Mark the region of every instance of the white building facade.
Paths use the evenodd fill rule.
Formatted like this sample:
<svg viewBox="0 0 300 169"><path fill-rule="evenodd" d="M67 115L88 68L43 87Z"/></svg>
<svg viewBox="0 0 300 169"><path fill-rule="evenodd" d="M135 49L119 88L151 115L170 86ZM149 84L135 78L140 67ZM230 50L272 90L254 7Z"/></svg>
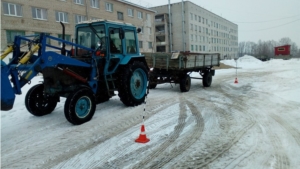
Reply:
<svg viewBox="0 0 300 169"><path fill-rule="evenodd" d="M155 41L154 36L154 21L155 11L127 1L119 0L40 0L1 0L1 51L5 50L8 44L12 43L15 35L27 35L38 34L42 32L52 36L62 38L62 29L60 23L60 21L64 23L66 31L66 40L71 41L74 37L75 25L82 21L100 19L104 19L128 23L130 23L137 27L142 29L142 32L138 35L141 52L153 52L153 45ZM61 45L56 42L49 40L49 44L56 46Z"/></svg>
<svg viewBox="0 0 300 169"><path fill-rule="evenodd" d="M174 3L169 6L168 4L151 8L153 10L157 11L156 18L156 26L155 30L156 38L156 48L158 52L183 51L188 51L196 53L221 53L221 59L230 59L238 56L238 25L231 22L189 1L183 1L185 2ZM169 25L171 25L171 34L170 32ZM169 17L169 8L170 10L170 20Z"/></svg>

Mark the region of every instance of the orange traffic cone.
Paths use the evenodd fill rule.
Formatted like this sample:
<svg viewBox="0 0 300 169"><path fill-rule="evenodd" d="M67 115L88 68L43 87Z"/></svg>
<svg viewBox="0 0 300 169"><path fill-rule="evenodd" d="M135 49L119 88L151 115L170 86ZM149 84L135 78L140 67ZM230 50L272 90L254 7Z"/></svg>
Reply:
<svg viewBox="0 0 300 169"><path fill-rule="evenodd" d="M142 124L141 128L141 132L139 136L135 141L135 142L142 143L146 143L150 141L150 139L148 139L146 135L145 130L144 124Z"/></svg>
<svg viewBox="0 0 300 169"><path fill-rule="evenodd" d="M234 83L238 83L238 81L236 77Z"/></svg>

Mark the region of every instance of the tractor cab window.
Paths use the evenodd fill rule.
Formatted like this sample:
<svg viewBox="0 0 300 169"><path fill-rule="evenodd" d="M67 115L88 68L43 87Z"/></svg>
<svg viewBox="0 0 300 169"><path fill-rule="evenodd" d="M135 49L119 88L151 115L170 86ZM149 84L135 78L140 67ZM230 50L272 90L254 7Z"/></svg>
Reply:
<svg viewBox="0 0 300 169"><path fill-rule="evenodd" d="M126 30L125 33L126 45L126 49L128 54L135 54L137 53L136 46L136 39L134 31L128 30Z"/></svg>
<svg viewBox="0 0 300 169"><path fill-rule="evenodd" d="M103 25L98 25L96 26L91 26L79 27L77 30L77 44L78 44L91 49L96 50L100 48L100 50L105 50L106 48L106 41L105 36L106 38L105 30ZM89 51L83 50L85 49L76 48L77 54L78 55L84 55Z"/></svg>
<svg viewBox="0 0 300 169"><path fill-rule="evenodd" d="M121 41L119 33L120 33L120 29L118 28L110 28L109 31L109 40L110 52L113 53L122 53L122 41Z"/></svg>

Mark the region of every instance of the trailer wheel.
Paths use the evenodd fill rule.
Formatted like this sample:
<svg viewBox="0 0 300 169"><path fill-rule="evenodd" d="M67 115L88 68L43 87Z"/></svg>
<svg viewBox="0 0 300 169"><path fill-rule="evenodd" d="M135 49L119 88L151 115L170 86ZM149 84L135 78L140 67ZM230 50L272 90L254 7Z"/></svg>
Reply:
<svg viewBox="0 0 300 169"><path fill-rule="evenodd" d="M184 75L180 81L180 88L181 92L188 92L190 89L191 83L191 79L189 75Z"/></svg>
<svg viewBox="0 0 300 169"><path fill-rule="evenodd" d="M119 81L118 94L120 98L121 101L127 106L134 106L139 105L143 103L145 99L147 84L148 77L147 72L147 70L145 66L142 62L136 61L132 63L134 64L129 64L125 66L120 69L119 77Z"/></svg>
<svg viewBox="0 0 300 169"><path fill-rule="evenodd" d="M53 96L50 96L45 93L44 92L44 85L42 84L38 84L34 86L27 92L25 99L25 104L26 108L29 112L35 116L42 116L48 114L50 114L55 108L59 99L57 95L57 97Z"/></svg>
<svg viewBox="0 0 300 169"><path fill-rule="evenodd" d="M203 76L202 82L204 87L210 87L212 82L212 76L211 72L206 71Z"/></svg>
<svg viewBox="0 0 300 169"><path fill-rule="evenodd" d="M149 86L150 89L155 89L157 85L156 83L150 83Z"/></svg>
<svg viewBox="0 0 300 169"><path fill-rule="evenodd" d="M64 108L64 113L67 120L71 123L75 125L79 125L91 120L95 112L96 104L95 97L93 93L89 88L85 87L75 91L74 92L69 94L66 100Z"/></svg>
<svg viewBox="0 0 300 169"><path fill-rule="evenodd" d="M151 74L150 72L149 77L149 88L151 89L155 89L157 85L157 81L156 83L157 80L157 77L152 75Z"/></svg>

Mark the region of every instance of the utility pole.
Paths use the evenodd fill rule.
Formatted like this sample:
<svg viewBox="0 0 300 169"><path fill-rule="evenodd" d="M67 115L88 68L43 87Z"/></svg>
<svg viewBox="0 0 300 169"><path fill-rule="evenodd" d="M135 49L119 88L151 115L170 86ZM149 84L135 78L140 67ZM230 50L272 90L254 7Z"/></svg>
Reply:
<svg viewBox="0 0 300 169"><path fill-rule="evenodd" d="M172 30L171 25L172 27L171 13L171 9L170 0L168 1L169 3L169 49L170 51L168 52L172 52L172 31L171 33Z"/></svg>
<svg viewBox="0 0 300 169"><path fill-rule="evenodd" d="M184 35L185 30L185 26L184 11L184 4L183 0L182 1L182 37L183 47L183 51L184 53L186 49L185 40L185 33Z"/></svg>

